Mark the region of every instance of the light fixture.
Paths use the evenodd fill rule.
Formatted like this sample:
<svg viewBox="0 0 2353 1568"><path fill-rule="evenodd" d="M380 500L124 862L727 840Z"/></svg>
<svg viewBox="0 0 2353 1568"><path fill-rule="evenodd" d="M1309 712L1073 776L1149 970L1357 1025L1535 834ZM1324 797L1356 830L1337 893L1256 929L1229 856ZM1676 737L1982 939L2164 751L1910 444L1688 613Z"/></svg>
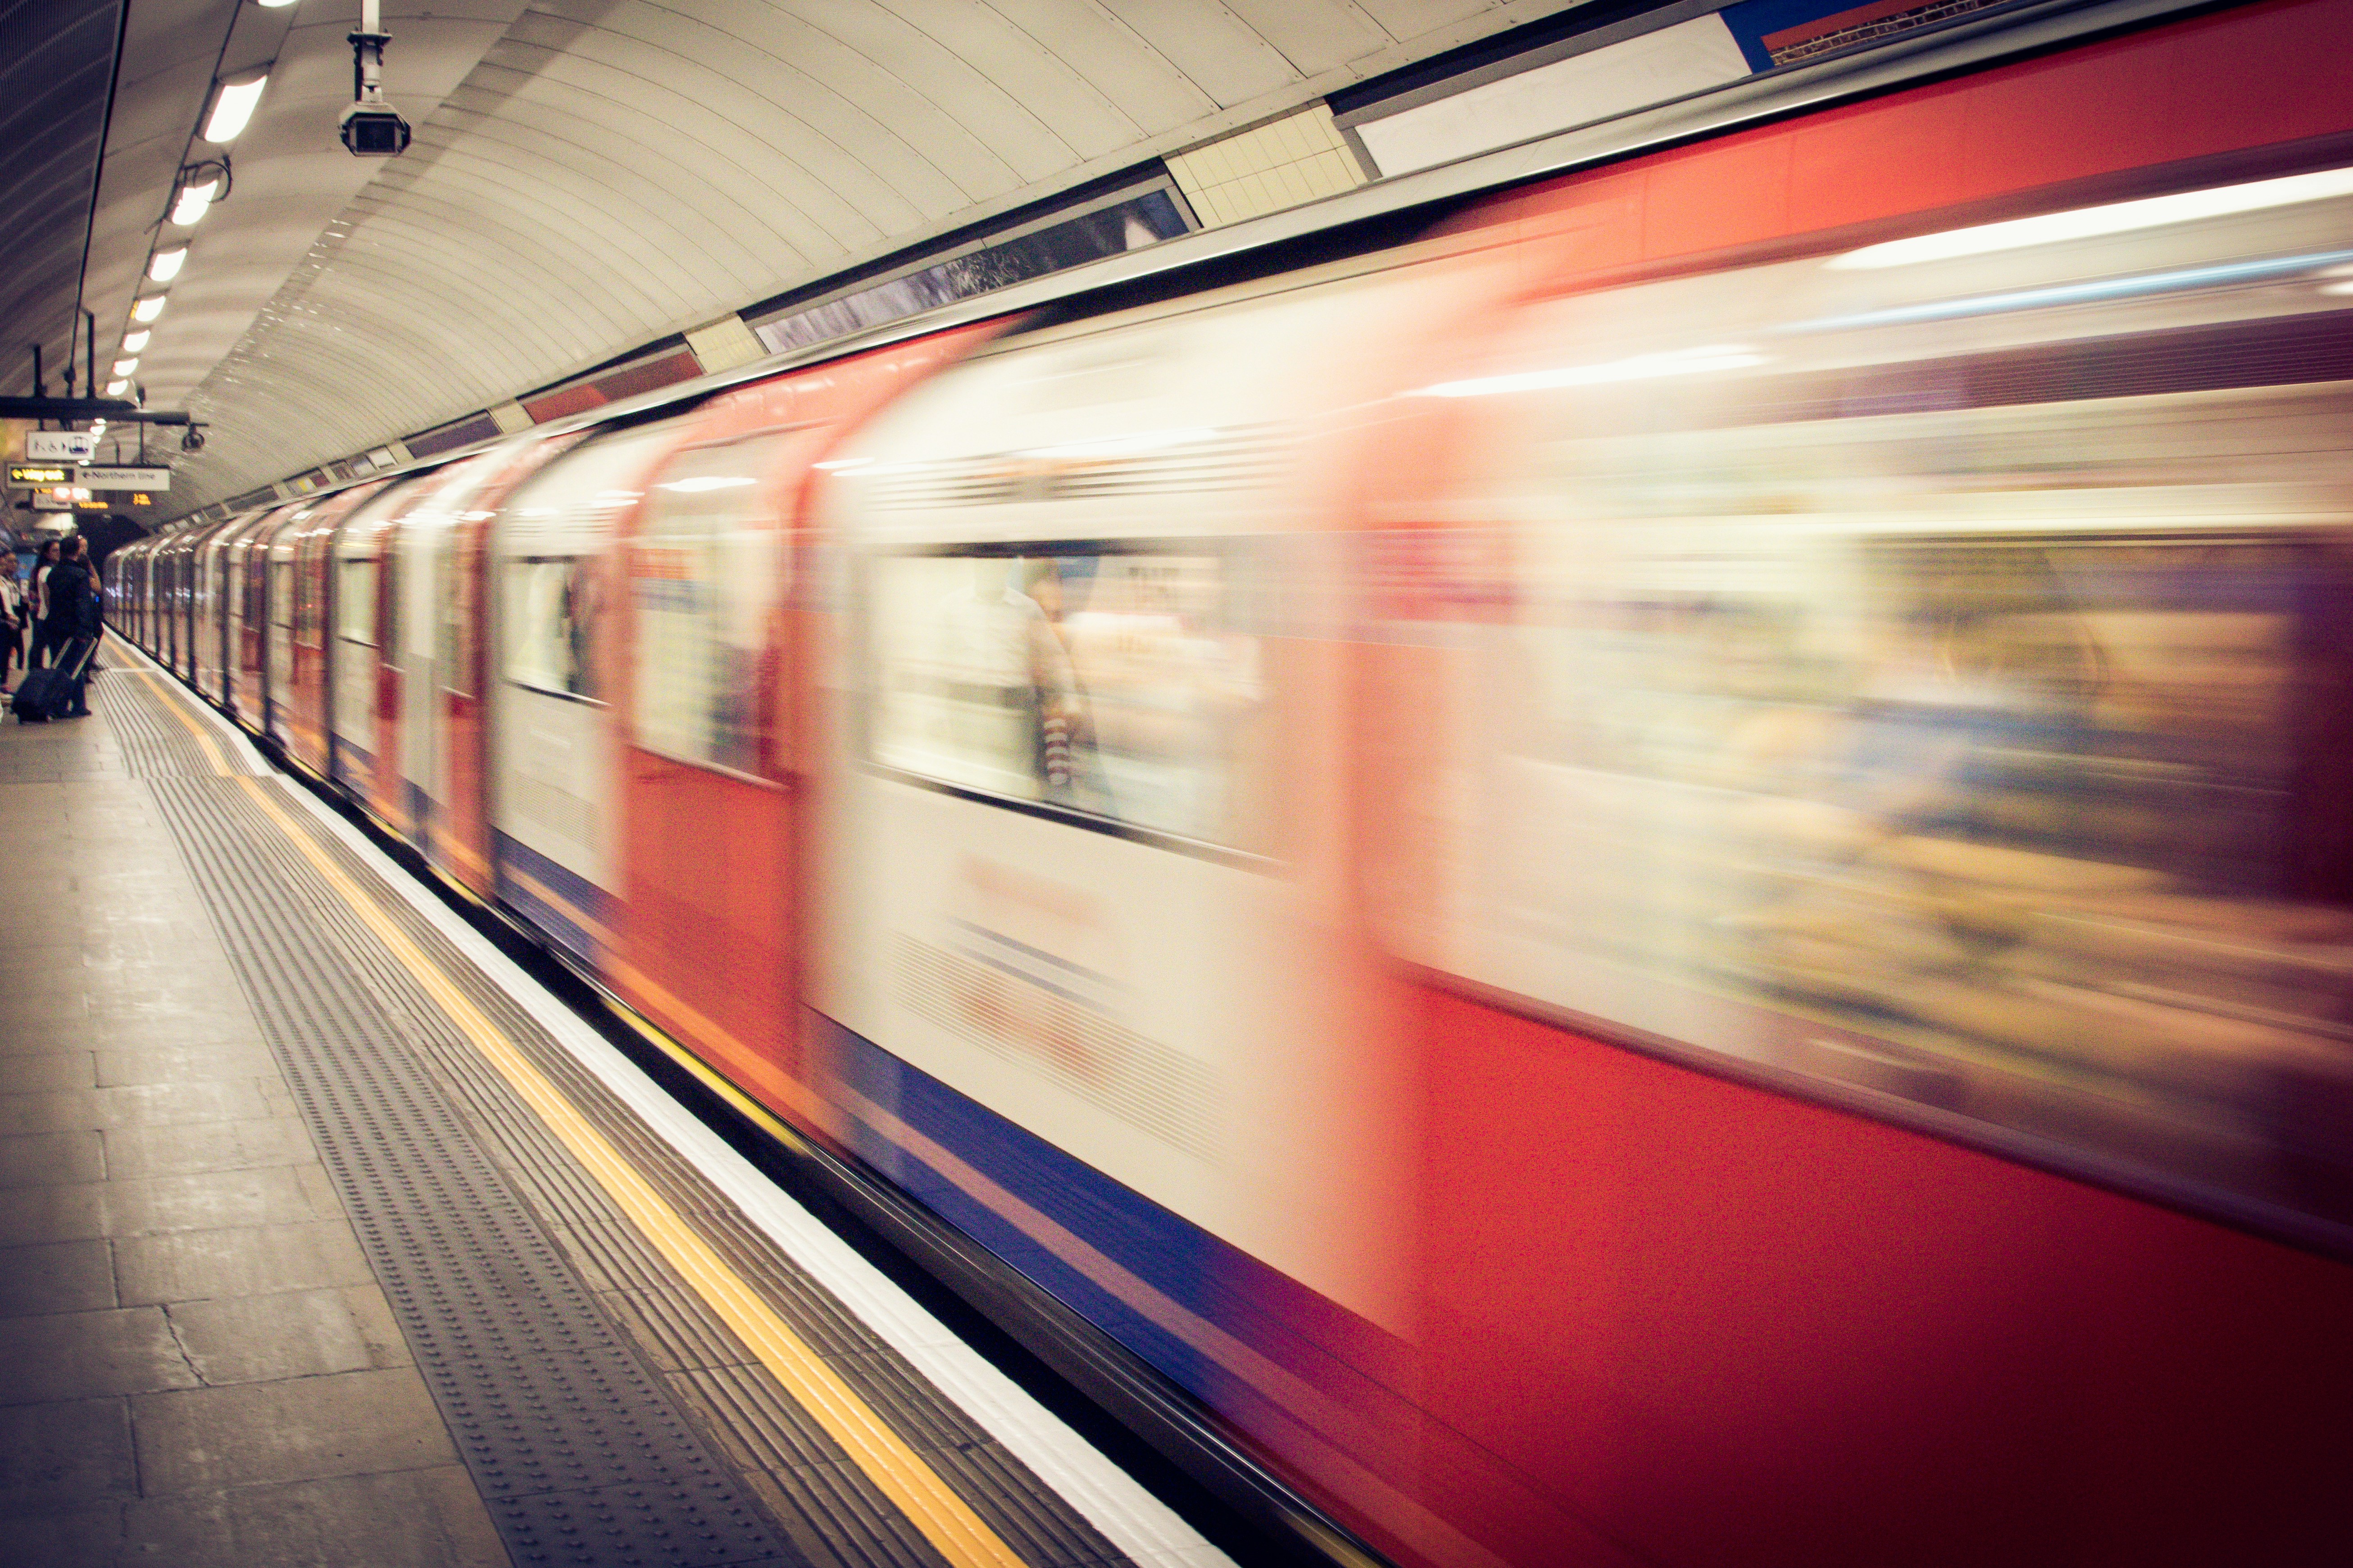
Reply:
<svg viewBox="0 0 2353 1568"><path fill-rule="evenodd" d="M121 350L125 354L136 353L143 349L152 337L152 332L144 329L126 334L121 343Z"/></svg>
<svg viewBox="0 0 2353 1568"><path fill-rule="evenodd" d="M223 85L220 89L211 115L203 132L204 139L214 143L225 143L231 141L244 130L251 118L269 79L266 75L247 82Z"/></svg>
<svg viewBox="0 0 2353 1568"><path fill-rule="evenodd" d="M166 302L165 297L160 295L140 299L135 301L132 310L132 316L134 321L142 323L151 323L157 320L163 312Z"/></svg>
<svg viewBox="0 0 2353 1568"><path fill-rule="evenodd" d="M158 282L169 282L178 275L186 258L188 247L182 245L168 250L159 251L152 258L147 275L150 279Z"/></svg>
<svg viewBox="0 0 2353 1568"><path fill-rule="evenodd" d="M175 226L191 226L202 219L220 189L221 178L217 175L201 183L191 183L183 186L168 220Z"/></svg>
<svg viewBox="0 0 2353 1568"><path fill-rule="evenodd" d="M2353 195L2353 167L2289 176L2071 210L1941 232L1866 247L1833 258L1825 265L1836 269L1873 269L1948 259L2127 232Z"/></svg>
<svg viewBox="0 0 2353 1568"><path fill-rule="evenodd" d="M657 488L672 492L695 493L749 486L755 482L754 478L744 476L697 476L661 483Z"/></svg>
<svg viewBox="0 0 2353 1568"><path fill-rule="evenodd" d="M112 374L119 377L127 377L134 372L139 363L135 357L118 359L112 365Z"/></svg>
<svg viewBox="0 0 2353 1568"><path fill-rule="evenodd" d="M1415 395L1454 397L1490 395L1680 375L1748 367L1767 363L1768 357L1739 344L1710 346L1631 356L1625 359L1439 384L1419 389Z"/></svg>
<svg viewBox="0 0 2353 1568"><path fill-rule="evenodd" d="M107 396L120 396L129 389L131 383L126 379L117 379L107 384L105 390Z"/></svg>

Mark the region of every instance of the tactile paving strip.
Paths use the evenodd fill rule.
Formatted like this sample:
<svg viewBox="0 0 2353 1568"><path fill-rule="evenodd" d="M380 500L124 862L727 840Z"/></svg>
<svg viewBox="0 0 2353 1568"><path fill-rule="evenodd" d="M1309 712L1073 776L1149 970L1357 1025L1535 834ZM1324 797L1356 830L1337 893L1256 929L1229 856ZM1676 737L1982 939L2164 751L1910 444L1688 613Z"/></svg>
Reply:
<svg viewBox="0 0 2353 1568"><path fill-rule="evenodd" d="M349 968L314 900L288 898L282 874L233 809L250 786L230 779L166 776L150 780L251 1001L428 1385L517 1564L701 1568L803 1562L803 1557L683 1415L669 1391L596 1308L586 1286L463 1123L420 1058Z"/></svg>
<svg viewBox="0 0 2353 1568"><path fill-rule="evenodd" d="M164 710L143 686L142 678L117 657L102 651L90 685L90 700L110 724L131 773L142 778L216 773L216 769L186 728Z"/></svg>
<svg viewBox="0 0 2353 1568"><path fill-rule="evenodd" d="M382 994L422 1020L416 1037L432 1043L453 1090L491 1131L486 1142L510 1154L509 1175L595 1280L599 1297L740 1465L768 1479L767 1501L814 1560L861 1565L933 1563L937 1555L874 1485L792 1401L723 1323L618 1217L502 1079L447 1029L406 973L377 962ZM314 832L312 843L358 886L375 890L378 910L465 990L470 1001L557 1086L813 1350L863 1396L877 1415L925 1459L990 1528L1035 1568L1084 1568L1126 1564L1130 1560L835 1298L752 1226L513 1001L482 981L459 952L332 836Z"/></svg>

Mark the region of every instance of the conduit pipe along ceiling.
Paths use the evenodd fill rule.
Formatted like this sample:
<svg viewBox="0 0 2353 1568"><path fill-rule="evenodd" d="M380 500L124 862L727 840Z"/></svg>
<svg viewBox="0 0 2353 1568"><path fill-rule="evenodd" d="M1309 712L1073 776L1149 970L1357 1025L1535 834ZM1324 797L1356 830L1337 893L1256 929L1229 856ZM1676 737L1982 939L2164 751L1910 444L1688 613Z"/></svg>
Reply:
<svg viewBox="0 0 2353 1568"><path fill-rule="evenodd" d="M408 153L385 161L352 159L336 142L335 118L349 100L356 0L310 0L285 9L217 0L143 0L129 7L122 79L85 293L105 335L152 326L139 373L152 407L185 407L212 426L205 452L181 459L174 509L206 502L512 397L644 343L923 239L1280 114L1346 84L1563 7L1553 0L1235 0L1219 6L1092 0L385 0L385 94L417 128ZM192 229L167 221L239 93L263 84L233 147L234 173ZM184 271L168 284L142 283L151 252L190 243Z"/></svg>

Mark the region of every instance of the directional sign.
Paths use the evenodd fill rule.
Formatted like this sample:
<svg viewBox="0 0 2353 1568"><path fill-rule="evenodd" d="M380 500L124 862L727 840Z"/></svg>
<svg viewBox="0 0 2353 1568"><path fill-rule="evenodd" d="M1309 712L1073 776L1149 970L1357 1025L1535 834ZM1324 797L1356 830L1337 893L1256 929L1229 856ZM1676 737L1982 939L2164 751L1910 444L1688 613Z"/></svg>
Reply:
<svg viewBox="0 0 2353 1568"><path fill-rule="evenodd" d="M7 485L14 487L39 487L72 484L76 482L76 470L71 465L26 463L7 465Z"/></svg>
<svg viewBox="0 0 2353 1568"><path fill-rule="evenodd" d="M107 467L84 465L80 469L79 483L92 490L135 490L163 491L170 489L171 469L162 467Z"/></svg>
<svg viewBox="0 0 2353 1568"><path fill-rule="evenodd" d="M32 431L26 434L26 458L30 461L86 462L94 455L96 437L88 432L63 432Z"/></svg>

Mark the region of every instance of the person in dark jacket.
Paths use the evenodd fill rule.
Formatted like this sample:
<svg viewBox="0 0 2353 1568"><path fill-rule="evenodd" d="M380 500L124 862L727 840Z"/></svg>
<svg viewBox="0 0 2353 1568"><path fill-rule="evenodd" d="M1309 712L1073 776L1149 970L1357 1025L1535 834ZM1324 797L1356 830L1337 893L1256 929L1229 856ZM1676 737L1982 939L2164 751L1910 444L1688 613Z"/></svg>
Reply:
<svg viewBox="0 0 2353 1568"><path fill-rule="evenodd" d="M63 558L48 575L46 594L47 615L43 626L43 639L57 649L56 663L66 670L79 668L79 676L74 682L68 717L87 716L88 653L94 647L100 616L84 542L78 535L68 543Z"/></svg>

